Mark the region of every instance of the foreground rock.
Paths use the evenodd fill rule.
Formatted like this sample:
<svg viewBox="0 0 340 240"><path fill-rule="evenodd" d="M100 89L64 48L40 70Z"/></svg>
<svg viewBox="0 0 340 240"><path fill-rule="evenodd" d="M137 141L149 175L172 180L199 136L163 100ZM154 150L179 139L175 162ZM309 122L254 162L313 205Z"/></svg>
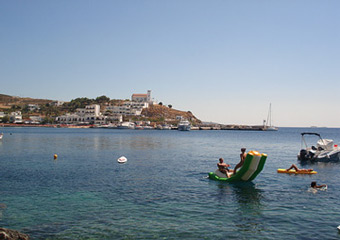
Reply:
<svg viewBox="0 0 340 240"><path fill-rule="evenodd" d="M18 232L19 231L4 228L0 228L0 240L29 240L29 236L25 234Z"/></svg>

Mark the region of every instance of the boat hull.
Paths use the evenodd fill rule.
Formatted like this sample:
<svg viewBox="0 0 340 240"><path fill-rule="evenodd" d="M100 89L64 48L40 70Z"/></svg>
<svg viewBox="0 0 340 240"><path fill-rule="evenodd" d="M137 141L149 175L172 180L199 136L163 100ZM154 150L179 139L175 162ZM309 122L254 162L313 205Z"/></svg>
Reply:
<svg viewBox="0 0 340 240"><path fill-rule="evenodd" d="M183 126L178 126L178 130L181 131L190 131L191 129L191 127L189 126L181 125Z"/></svg>
<svg viewBox="0 0 340 240"><path fill-rule="evenodd" d="M340 160L340 150L326 151L319 152L315 152L309 151L302 149L298 155L298 160L302 161L321 162L339 162Z"/></svg>

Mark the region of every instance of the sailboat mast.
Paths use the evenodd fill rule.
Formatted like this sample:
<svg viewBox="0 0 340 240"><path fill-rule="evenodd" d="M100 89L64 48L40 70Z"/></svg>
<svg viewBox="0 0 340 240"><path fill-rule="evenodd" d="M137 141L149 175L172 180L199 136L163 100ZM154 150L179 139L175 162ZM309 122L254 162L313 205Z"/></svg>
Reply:
<svg viewBox="0 0 340 240"><path fill-rule="evenodd" d="M268 123L270 127L271 125L271 102L270 104L267 118L267 122L266 124L268 127Z"/></svg>

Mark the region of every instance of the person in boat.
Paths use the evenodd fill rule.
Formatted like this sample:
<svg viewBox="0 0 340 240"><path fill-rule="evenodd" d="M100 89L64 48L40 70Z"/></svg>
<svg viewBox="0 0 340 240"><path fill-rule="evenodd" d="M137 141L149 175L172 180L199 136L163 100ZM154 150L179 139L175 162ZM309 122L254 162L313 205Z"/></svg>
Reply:
<svg viewBox="0 0 340 240"><path fill-rule="evenodd" d="M241 148L240 158L240 162L236 165L233 171L233 173L236 173L237 169L243 166L245 159L247 155L245 151L246 151L246 148Z"/></svg>
<svg viewBox="0 0 340 240"><path fill-rule="evenodd" d="M219 158L219 162L217 164L218 170L221 172L226 174L228 178L230 177L230 173L234 172L233 171L229 169L230 165L226 163L225 163L223 158Z"/></svg>
<svg viewBox="0 0 340 240"><path fill-rule="evenodd" d="M300 169L294 164L293 164L288 168L285 170L288 171L292 169L294 169L296 172L301 171L313 171L313 169Z"/></svg>
<svg viewBox="0 0 340 240"><path fill-rule="evenodd" d="M327 187L327 185L325 184L319 185L318 186L316 181L312 181L314 182L311 182L311 188L318 188Z"/></svg>

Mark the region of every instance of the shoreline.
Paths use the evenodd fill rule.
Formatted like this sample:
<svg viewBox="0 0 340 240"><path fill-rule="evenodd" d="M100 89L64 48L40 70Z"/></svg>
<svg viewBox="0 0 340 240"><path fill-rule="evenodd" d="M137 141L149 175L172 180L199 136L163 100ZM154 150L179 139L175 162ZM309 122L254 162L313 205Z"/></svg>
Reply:
<svg viewBox="0 0 340 240"><path fill-rule="evenodd" d="M53 128L69 128L80 129L93 128L112 129L116 129L114 128L109 128L92 125L78 125L56 124L22 124L8 123L4 123L0 125L2 126L0 127L32 127ZM222 125L220 126L207 126L193 127L192 126L191 131L202 130L229 130L248 131L265 131L265 129L263 126L259 126L237 125ZM178 130L177 127L174 127L170 130ZM148 129L134 129L137 130L150 130ZM151 130L160 130L155 128Z"/></svg>

